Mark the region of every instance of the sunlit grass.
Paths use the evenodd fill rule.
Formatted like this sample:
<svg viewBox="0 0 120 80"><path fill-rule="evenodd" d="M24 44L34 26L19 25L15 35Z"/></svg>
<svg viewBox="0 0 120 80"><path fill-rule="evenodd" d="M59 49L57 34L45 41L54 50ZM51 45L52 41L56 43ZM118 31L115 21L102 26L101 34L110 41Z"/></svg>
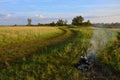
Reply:
<svg viewBox="0 0 120 80"><path fill-rule="evenodd" d="M31 40L42 39L48 38L57 35L55 34L60 34L62 32L59 28L55 27L0 27L0 47L3 46L10 44L16 43L23 42Z"/></svg>
<svg viewBox="0 0 120 80"><path fill-rule="evenodd" d="M40 53L34 54L31 58L27 58L23 57L23 62L14 64L9 66L5 69L1 70L0 75L1 76L0 78L3 79L23 79L30 80L28 79L39 80L72 80L78 80L83 78L82 73L75 68L74 65L74 64L78 62L81 54L84 54L85 50L84 52L83 48L88 48L86 47L90 45L89 43L89 39L90 39L92 34L92 30L78 29L79 30L75 30L76 34L75 36L74 34L74 39L71 39L66 42L65 43L60 45L60 44L56 47L47 47L43 49ZM59 40L63 37L64 38L66 37L64 36L60 36L62 37L57 40Z"/></svg>
<svg viewBox="0 0 120 80"><path fill-rule="evenodd" d="M109 73L111 76L114 75L120 76L120 31L119 33L120 29L117 33L116 31L117 35L113 37L117 38L116 39L112 39L110 40L112 41L108 42L108 46L101 52L99 53L99 57L100 61L104 67L105 69L104 68L104 73Z"/></svg>
<svg viewBox="0 0 120 80"><path fill-rule="evenodd" d="M0 70L0 79L5 80L10 80L8 79L15 80L13 79L20 80L78 80L83 79L84 75L83 73L78 70L74 67L74 64L78 63L79 59L80 59L80 55L84 55L85 54L87 49L91 47L91 45L90 41L92 38L94 34L94 29L90 28L70 28L74 31L74 35L71 36L74 38L71 38L65 42L64 43L64 38L66 40L72 33L70 30L70 29L63 29L66 30L66 34L65 34L53 39L49 39L45 41L47 42L42 42L43 46L42 50L37 52L33 52L31 56L25 56L23 55L20 60L19 62L19 60L15 63L5 63L7 67ZM120 40L120 33L116 33L118 32L114 30L115 32L115 36L111 31L106 31L107 29L103 31L98 31L98 33L101 35L96 37L95 39L98 41L98 44L102 37L103 40L105 38L102 36L107 36L107 40L108 39L105 47L95 53L99 54L98 55L98 62L104 64L101 66L104 66L104 70L102 74L106 74L108 75L107 78L111 79L112 75L114 77L115 74L113 73L119 73L120 69L120 54L119 56L120 50L120 43L118 43ZM39 49L40 49L38 42L32 42L36 44L34 44L28 45L31 46L27 48L25 47L22 49L21 47L21 51L24 50L29 49L31 53L32 48L33 50L37 50L36 47ZM48 45L53 44L53 43L58 45L49 46L45 46ZM62 43L57 43L60 41L61 42L63 39L63 42ZM88 72L89 76L90 75L93 74ZM21 56L20 55L19 53L17 57ZM101 49L101 46L97 46L98 48L100 47ZM102 32L103 33L99 33L100 32ZM110 36L113 35L112 37ZM102 42L101 45L103 44ZM37 46L35 45L38 44ZM11 58L13 57L8 57ZM112 72L113 74L110 73Z"/></svg>

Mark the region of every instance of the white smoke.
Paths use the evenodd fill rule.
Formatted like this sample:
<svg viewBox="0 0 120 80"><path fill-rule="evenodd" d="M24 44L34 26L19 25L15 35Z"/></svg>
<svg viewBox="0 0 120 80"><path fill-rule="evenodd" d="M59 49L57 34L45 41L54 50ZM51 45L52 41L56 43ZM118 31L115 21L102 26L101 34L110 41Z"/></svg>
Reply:
<svg viewBox="0 0 120 80"><path fill-rule="evenodd" d="M93 36L92 37L90 41L91 45L92 46L88 49L87 54L87 56L91 58L91 57L95 59L97 56L97 52L101 51L106 47L108 46L110 42L116 40L116 35L115 31L108 29L98 28L94 28Z"/></svg>

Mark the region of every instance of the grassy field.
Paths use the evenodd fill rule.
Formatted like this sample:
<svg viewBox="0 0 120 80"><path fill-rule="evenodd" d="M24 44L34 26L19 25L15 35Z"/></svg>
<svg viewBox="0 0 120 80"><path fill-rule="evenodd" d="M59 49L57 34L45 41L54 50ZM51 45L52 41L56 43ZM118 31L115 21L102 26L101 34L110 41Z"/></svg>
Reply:
<svg viewBox="0 0 120 80"><path fill-rule="evenodd" d="M61 80L69 78L69 80L71 79L71 80L75 79L74 80L80 79L79 78L80 73L79 72L73 65L78 62L80 54L82 54L86 51L83 50L83 48L88 46L89 44L89 38L91 37L92 31L91 29L87 31L88 30L81 29L83 30L75 30L74 34L75 34L75 32L77 37L73 36L76 38L69 40L63 44L59 45L60 46L54 47L55 46L49 47L49 46L44 48L41 52L37 52L36 54L32 55L32 57L23 57L22 59L22 63L21 61L16 63L11 64L7 64L7 68L2 69L0 72L0 78L4 80L5 79L15 79L20 80L24 79L29 80L33 80L37 79L44 80L48 79L49 80ZM63 35L60 37L56 39L59 40L61 41L67 37ZM66 35L70 35L70 30L67 29L68 31ZM54 42L57 41L53 39L52 41ZM79 33L79 35L76 34ZM82 76L81 77L82 79Z"/></svg>
<svg viewBox="0 0 120 80"><path fill-rule="evenodd" d="M119 44L120 38L120 34L118 30L101 29L91 28L69 28L71 29L64 28L60 29L55 27L56 28L42 28L46 31L47 30L44 34L44 32L39 26L40 31L37 33L33 31L31 38L24 39L24 41L20 41L16 43L11 43L4 46L1 46L0 51L0 60L1 64L0 69L0 80L84 80L85 76L86 75L90 76L88 77L93 80L92 76L94 76L93 72L82 73L81 71L77 70L74 66L74 64L78 63L80 56L85 54L89 48L91 48L91 44L93 46L95 50L95 54L97 54L97 62L99 62L101 68L102 67L103 67L102 71L101 71L96 74L100 75L99 74L106 78L111 79L119 80L119 75L116 75L120 73L120 66L119 64L120 58L119 54L120 50L120 42ZM37 35L42 30L43 32L43 37L35 37L35 33ZM34 28L30 27L30 31L26 27L28 33L31 32ZM47 32L49 31L48 29L52 29L50 33ZM37 27L36 28L36 30L38 30ZM8 32L11 33L11 31ZM27 33L23 33L26 34L28 34ZM108 73L107 74L107 75L104 74ZM93 79L95 80L97 80L97 79ZM50 36L47 35L49 34Z"/></svg>
<svg viewBox="0 0 120 80"><path fill-rule="evenodd" d="M115 80L119 80L120 76L120 45L119 41L120 43L120 37L119 39L120 34L120 30L118 29L114 30L116 29L106 29L108 28L104 29L100 28L101 29L97 28L99 29L94 29L92 38L91 40L93 41L91 41L94 47L94 49L97 55L97 60L99 60L95 63L100 66L96 66L99 68L97 72L97 73L102 75L103 76L107 79Z"/></svg>
<svg viewBox="0 0 120 80"><path fill-rule="evenodd" d="M56 27L55 28L51 27L0 27L0 47L11 44L16 43L18 43L32 40L41 39L50 38L51 37L59 34L63 32L62 31Z"/></svg>
<svg viewBox="0 0 120 80"><path fill-rule="evenodd" d="M48 46L53 45L53 46L65 41L65 40L69 39L70 36L71 38L72 32L72 31L64 29L63 31L63 29L53 28L47 27L49 28L45 27L45 28L39 28L38 26L38 29L42 29L39 31L41 31L43 35L41 36L44 36L36 39L31 39L35 37L30 37L32 38L27 41L25 41L17 43L9 44L5 46L0 47L0 53L1 51L0 56L1 54L0 59L0 63L4 64L0 66L3 66L7 65L7 64L18 60L25 56L30 56L32 54L37 53L43 49L41 48L44 48ZM49 31L45 33L45 29L47 30L51 30L51 34ZM33 32L34 31L36 28L33 28ZM23 38L21 37L19 36L19 38ZM28 30L29 34L31 31L29 32ZM35 33L31 34L34 35L34 34ZM22 34L23 36L25 35L23 34ZM30 28L25 28L28 29ZM25 29L24 27L23 29ZM43 31L41 30L43 29ZM52 31L53 29L53 33ZM9 32L11 32L10 30ZM25 31L24 32L25 34Z"/></svg>
<svg viewBox="0 0 120 80"><path fill-rule="evenodd" d="M120 31L119 33L120 29L117 33L116 31L117 35L113 37L117 38L111 42L112 41L110 41L108 46L106 47L104 47L106 48L99 53L99 58L98 58L101 63L103 67L104 68L103 73L107 73L107 75L114 76L112 75L117 75L120 79ZM114 77L115 79L115 76Z"/></svg>

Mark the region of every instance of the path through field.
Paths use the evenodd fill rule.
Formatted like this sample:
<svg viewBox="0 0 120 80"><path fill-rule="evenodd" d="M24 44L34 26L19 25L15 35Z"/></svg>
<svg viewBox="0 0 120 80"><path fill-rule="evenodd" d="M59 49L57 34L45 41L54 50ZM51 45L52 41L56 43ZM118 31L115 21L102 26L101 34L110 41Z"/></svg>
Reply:
<svg viewBox="0 0 120 80"><path fill-rule="evenodd" d="M0 69L2 69L2 68L7 66L7 64L11 64L17 61L19 61L24 57L31 56L35 53L41 52L40 51L44 48L49 46L53 47L52 46L58 45L64 42L73 36L75 34L71 31L66 29L60 29L61 31L61 33L56 34L50 37L48 35L48 39L47 37L45 38L33 40L31 40L24 42L17 43L9 45L2 47L0 47L0 53L1 51L0 56L0 60L1 66L0 64Z"/></svg>
<svg viewBox="0 0 120 80"><path fill-rule="evenodd" d="M19 45L21 46L17 46L17 48L22 50L15 50L14 49L16 46L16 45L8 47L7 48L8 49L11 53L11 55L1 55L0 56L4 56L5 57L1 57L1 63L2 65L2 61L6 63L3 64L7 66L3 68L1 64L0 69L1 67L0 74L0 79L3 80L86 80L84 79L91 80L106 80L108 76L104 74L104 65L101 66L101 62L103 59L103 62L104 62L108 61L106 55L110 57L110 55L106 54L110 52L106 52L105 54L106 47L108 51L113 50L110 48L109 50L109 46L113 46L114 41L116 41L116 30L115 32L111 30L107 29L89 28L72 28L68 29L64 28L62 31L64 32L60 34L51 38L42 40L42 42L38 42L39 40L34 41L31 43L32 42L24 43L22 46L21 42ZM87 72L82 72L75 67L74 65L79 62L80 58L80 56L85 54L87 49L87 55L92 57L96 59L95 64L95 65L92 70L93 71ZM19 55L17 54L12 55L11 49L12 49L14 50L13 52L15 53L20 52ZM119 57L115 57L115 59L119 61ZM6 62L9 58L12 62ZM120 48L116 47L117 51L119 51L119 49ZM110 58L111 62L115 60L111 60L112 58ZM103 58L100 60L99 57ZM25 48L20 48L23 46ZM26 54L21 54L22 52ZM31 51L26 51L26 50L30 50ZM4 48L3 50L5 50L6 48ZM39 44L43 44L43 47L42 45ZM115 80L119 79L117 78L118 79L113 79ZM108 78L111 79L111 77ZM29 55L30 53L30 57Z"/></svg>

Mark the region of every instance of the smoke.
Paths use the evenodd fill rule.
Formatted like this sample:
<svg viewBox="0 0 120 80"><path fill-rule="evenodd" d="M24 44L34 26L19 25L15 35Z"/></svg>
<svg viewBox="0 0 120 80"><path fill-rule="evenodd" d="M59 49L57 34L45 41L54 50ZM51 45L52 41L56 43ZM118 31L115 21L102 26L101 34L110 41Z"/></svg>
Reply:
<svg viewBox="0 0 120 80"><path fill-rule="evenodd" d="M110 41L111 42L116 40L116 35L115 31L109 29L101 28L94 28L93 36L92 37L90 41L91 45L92 46L88 49L87 54L88 57L91 58L95 59L97 56L97 52L99 52L106 48L106 47L110 45Z"/></svg>

